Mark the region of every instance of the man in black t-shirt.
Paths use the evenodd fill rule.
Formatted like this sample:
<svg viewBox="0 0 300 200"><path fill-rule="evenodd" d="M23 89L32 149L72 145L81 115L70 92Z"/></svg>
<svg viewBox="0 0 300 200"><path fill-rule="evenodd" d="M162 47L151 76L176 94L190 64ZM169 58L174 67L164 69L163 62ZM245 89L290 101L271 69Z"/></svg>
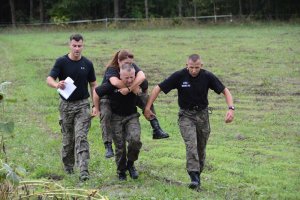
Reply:
<svg viewBox="0 0 300 200"><path fill-rule="evenodd" d="M135 168L134 163L138 158L139 154L142 144L140 140L141 129L139 119L140 114L137 111L137 106L139 99L136 95L137 91L132 91L125 95L122 94L119 89L107 81L100 86L95 89L93 97L93 101L95 106L92 112L94 116L98 116L102 111L99 105L99 101L103 96L107 95L110 101L110 105L112 113L111 117L111 121L112 137L116 148L115 159L117 166L117 172L120 180L126 180L126 171L128 170L131 178L136 179L138 178L138 173ZM135 79L135 71L134 67L130 64L125 64L121 66L120 73L120 78L126 87L130 87ZM141 85L142 89L147 89L148 85ZM128 143L128 149L126 153L126 143Z"/></svg>
<svg viewBox="0 0 300 200"><path fill-rule="evenodd" d="M174 73L162 82L156 86L155 86L147 103L144 113L145 117L148 119L155 114L151 112L150 108L153 103L162 90L166 95L171 89L177 89L178 93L178 103L180 108L179 115L179 121L180 131L186 146L186 166L192 182L189 184L189 188L194 189L198 189L200 186L200 175L204 167L206 146L210 132L210 128L208 112L208 90L210 89L214 90L217 94L223 93L225 97L228 108L225 118L225 122L229 123L233 121L234 113L233 99L230 92L214 74L202 68L203 64L199 55L195 54L188 57L187 67Z"/></svg>
<svg viewBox="0 0 300 200"><path fill-rule="evenodd" d="M128 50L124 49L115 53L111 60L109 62L106 67L107 67L105 73L102 83L108 82L119 89L119 92L124 95L126 95L136 88L138 88L142 84L148 84L144 73L134 62L134 55ZM100 126L102 130L102 139L106 149L105 156L106 158L110 158L114 156L112 145L112 140L111 123L110 125L111 117L111 111L109 98L102 96L100 102L100 108L102 111L100 115ZM130 87L126 87L120 79L120 67L124 64L132 64L135 70L135 79ZM149 120L152 128L153 129L152 134L153 139L162 139L167 138L170 136L164 132L160 126L158 119L154 117ZM143 110L147 102L149 96L147 90L142 90L139 94L140 101L138 106ZM155 112L153 105L152 107L152 111Z"/></svg>
<svg viewBox="0 0 300 200"><path fill-rule="evenodd" d="M63 145L62 150L62 159L65 171L69 174L75 173L74 172L75 159L80 170L80 180L84 181L89 179L88 162L90 157L89 154L89 145L87 137L91 122L90 107L88 99L90 95L88 91L88 83L90 86L90 91L92 92L96 86L96 78L94 70L93 63L83 56L81 54L83 47L83 37L79 34L71 35L69 45L71 51L67 54L57 59L47 78L47 84L52 88L64 90L66 85L65 78L70 77L74 82L76 88L72 94L66 99L60 94L60 103L59 107L60 115L60 123L63 137L62 141ZM56 81L57 77L60 81Z"/></svg>

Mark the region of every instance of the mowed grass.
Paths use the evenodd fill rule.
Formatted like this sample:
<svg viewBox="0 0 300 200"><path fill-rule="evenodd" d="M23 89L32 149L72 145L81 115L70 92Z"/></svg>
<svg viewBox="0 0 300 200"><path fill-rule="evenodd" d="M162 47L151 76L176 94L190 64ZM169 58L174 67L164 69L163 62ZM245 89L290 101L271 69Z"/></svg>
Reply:
<svg viewBox="0 0 300 200"><path fill-rule="evenodd" d="M93 61L97 75L97 83L101 82L105 64L118 49L125 48L133 51L136 62L145 72L150 84L150 89L173 72L184 67L188 54L199 53L204 61L204 68L215 73L232 92L236 108L234 123L224 124L224 118L227 108L223 95L218 95L211 91L209 95L209 101L213 111L210 117L212 131L208 142L206 167L202 175L202 188L200 192L192 191L187 188L189 180L185 167L185 147L177 125L177 114L178 110L176 90L166 95L161 93L155 104L158 117L163 128L172 136L165 140L152 140L151 128L148 122L141 116L143 148L136 166L140 174L139 180L118 181L114 159L104 159L104 148L102 143L98 119L93 119L89 137L91 154L90 165L91 180L81 184L78 179L78 171L72 176L65 176L60 158L61 136L58 124L58 93L46 85L45 80L57 57L68 53L67 43L69 35L75 31L30 31L2 32L0 36L0 47L2 54L0 73L0 82L11 81L8 91L4 112L0 117L15 120L15 137L6 139L6 150L9 163L22 166L28 171L27 179L53 179L67 188L98 189L100 193L112 199L295 199L300 199L300 139L300 25L270 25L201 25L197 27L181 29L137 30L101 30L97 31L79 30L85 38L85 49L83 54Z"/></svg>

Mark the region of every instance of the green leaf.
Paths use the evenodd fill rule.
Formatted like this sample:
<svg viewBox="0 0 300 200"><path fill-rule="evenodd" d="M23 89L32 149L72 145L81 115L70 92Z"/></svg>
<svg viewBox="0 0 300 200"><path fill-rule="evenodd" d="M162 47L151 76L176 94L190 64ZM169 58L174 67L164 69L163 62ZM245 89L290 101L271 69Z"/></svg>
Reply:
<svg viewBox="0 0 300 200"><path fill-rule="evenodd" d="M25 169L22 167L18 166L15 170L16 174L21 177L25 177L27 173L26 169Z"/></svg>
<svg viewBox="0 0 300 200"><path fill-rule="evenodd" d="M7 174L6 179L12 183L14 185L18 185L20 181L20 178L15 172L11 171L11 172Z"/></svg>
<svg viewBox="0 0 300 200"><path fill-rule="evenodd" d="M18 185L20 181L20 178L13 170L8 164L4 163L3 164L3 169L7 171L3 172L6 173L6 179L10 182L15 185Z"/></svg>

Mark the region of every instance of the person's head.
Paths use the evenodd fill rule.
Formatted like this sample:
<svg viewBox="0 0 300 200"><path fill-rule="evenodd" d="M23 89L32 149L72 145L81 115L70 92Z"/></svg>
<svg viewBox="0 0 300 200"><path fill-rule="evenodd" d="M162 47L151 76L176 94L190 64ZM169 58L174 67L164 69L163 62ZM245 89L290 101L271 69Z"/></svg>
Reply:
<svg viewBox="0 0 300 200"><path fill-rule="evenodd" d="M71 59L75 60L79 60L81 57L81 53L83 49L83 39L82 35L78 34L74 34L70 36L69 46L70 48L70 55Z"/></svg>
<svg viewBox="0 0 300 200"><path fill-rule="evenodd" d="M120 67L120 78L123 83L124 83L126 87L130 87L135 79L135 70L133 66L131 65L133 64L126 63L121 66Z"/></svg>
<svg viewBox="0 0 300 200"><path fill-rule="evenodd" d="M192 77L196 77L199 73L203 65L202 61L199 55L197 54L193 54L189 56L187 62L186 67L187 65L187 71L188 69L189 73Z"/></svg>
<svg viewBox="0 0 300 200"><path fill-rule="evenodd" d="M119 67L126 63L130 64L133 63L134 56L129 50L125 49L121 50L120 50L114 54L113 58L111 60L107 65L107 67Z"/></svg>

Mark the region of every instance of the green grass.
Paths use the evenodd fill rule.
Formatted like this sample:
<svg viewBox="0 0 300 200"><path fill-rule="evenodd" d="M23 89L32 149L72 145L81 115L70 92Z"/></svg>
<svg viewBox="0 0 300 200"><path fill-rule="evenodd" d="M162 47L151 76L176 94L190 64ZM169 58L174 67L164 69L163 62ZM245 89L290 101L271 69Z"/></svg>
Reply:
<svg viewBox="0 0 300 200"><path fill-rule="evenodd" d="M236 106L235 119L232 124L224 124L224 118L227 107L223 96L210 92L209 96L210 104L214 109L210 119L212 129L207 148L207 164L202 177L202 192L191 191L187 187L189 180L185 167L185 148L177 124L177 114L178 110L176 92L173 91L167 95L161 94L155 103L157 114L163 128L171 134L169 139L156 141L151 138L150 124L141 116L143 148L136 166L140 173L140 179L120 183L116 176L116 167L113 159L104 159L104 148L102 144L98 118L93 120L89 136L91 152L90 168L91 180L81 184L78 179L78 171L72 176L65 176L60 158L61 136L58 124L58 93L46 85L45 80L56 58L68 52L67 44L69 35L75 31L19 31L3 32L0 36L0 49L2 53L2 60L0 66L0 82L11 81L8 91L5 112L0 114L1 119L13 119L15 123L15 138L5 140L8 162L22 166L28 171L27 179L47 179L56 176L60 177L57 181L65 187L74 188L99 189L100 193L114 199L300 199L300 189L300 139L300 25L223 25L215 26L209 25L183 29L127 30L81 31L85 38L85 49L83 54L93 60L99 84L102 77L105 65L115 51L121 48L131 49L135 55L137 64L144 70L150 83L150 89L174 71L184 67L188 54L197 53L202 55L206 69L215 73L232 92Z"/></svg>

